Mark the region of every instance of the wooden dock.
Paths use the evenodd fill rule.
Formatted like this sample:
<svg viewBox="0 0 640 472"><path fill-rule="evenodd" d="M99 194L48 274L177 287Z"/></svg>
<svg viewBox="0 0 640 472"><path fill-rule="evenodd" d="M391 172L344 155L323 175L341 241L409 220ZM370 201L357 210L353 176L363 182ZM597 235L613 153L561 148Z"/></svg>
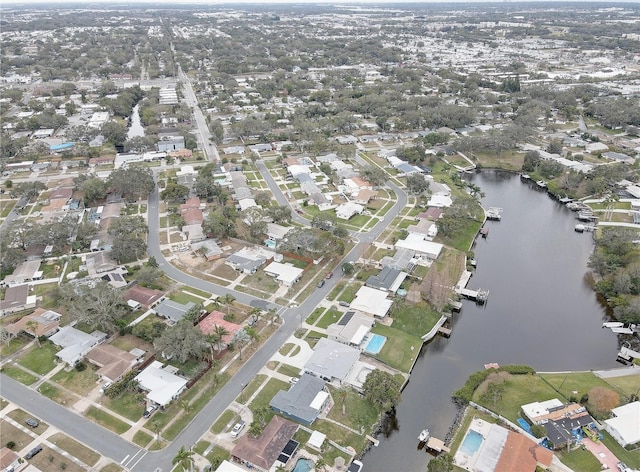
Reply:
<svg viewBox="0 0 640 472"><path fill-rule="evenodd" d="M446 338L449 338L451 335L452 331L450 328L440 327L437 332L441 335Z"/></svg>
<svg viewBox="0 0 640 472"><path fill-rule="evenodd" d="M486 218L487 220L491 220L500 221L503 209L502 208L494 207L490 207L486 212Z"/></svg>
<svg viewBox="0 0 640 472"><path fill-rule="evenodd" d="M433 437L430 437L427 442L426 444L426 448L436 452L439 453L444 452L448 453L450 452L450 448L445 445L444 441L441 440Z"/></svg>
<svg viewBox="0 0 640 472"><path fill-rule="evenodd" d="M489 291L481 289L475 290L467 289L466 286L471 278L472 274L471 272L464 270L455 288L455 292L459 295L468 299L474 300L479 303L484 303L488 300Z"/></svg>

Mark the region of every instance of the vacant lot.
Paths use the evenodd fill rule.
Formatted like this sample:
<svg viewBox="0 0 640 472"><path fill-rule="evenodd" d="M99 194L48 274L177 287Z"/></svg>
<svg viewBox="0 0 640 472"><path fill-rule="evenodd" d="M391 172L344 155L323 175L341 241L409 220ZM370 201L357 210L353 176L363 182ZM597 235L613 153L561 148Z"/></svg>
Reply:
<svg viewBox="0 0 640 472"><path fill-rule="evenodd" d="M15 444L14 450L18 451L19 450L27 446L33 439L30 435L17 428L8 422L3 419L0 419L0 444L4 447L8 441L13 441Z"/></svg>
<svg viewBox="0 0 640 472"><path fill-rule="evenodd" d="M100 454L85 446L73 439L61 433L57 433L48 438L48 441L54 444L91 467L96 464L100 458Z"/></svg>

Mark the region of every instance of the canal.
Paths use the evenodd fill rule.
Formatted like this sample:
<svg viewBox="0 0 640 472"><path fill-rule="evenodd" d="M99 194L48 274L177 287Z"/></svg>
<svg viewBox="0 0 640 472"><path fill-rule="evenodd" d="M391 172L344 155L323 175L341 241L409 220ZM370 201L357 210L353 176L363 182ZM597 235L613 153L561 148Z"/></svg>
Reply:
<svg viewBox="0 0 640 472"><path fill-rule="evenodd" d="M132 113L130 119L130 125L127 134L127 139L130 139L134 137L144 137L144 129L142 125L139 113L139 106L137 103L133 108Z"/></svg>
<svg viewBox="0 0 640 472"><path fill-rule="evenodd" d="M396 412L395 424L378 437L381 445L372 448L363 458L363 472L384 472L396 470L424 472L431 456L417 449L419 432L426 427L438 438L444 439L455 417L456 409L450 399L452 392L460 388L471 373L483 369L486 363L527 364L540 371L588 370L616 367L617 336L600 326L607 315L585 279L587 264L593 245L590 233L579 234L574 231L575 214L536 188L534 184L521 181L518 175L489 171L485 171L468 177L486 194L482 201L484 207L502 207L502 221L487 221L489 232L487 239L478 239L474 249L478 266L467 287L490 290L488 302L484 307L464 300L462 312L454 316L452 337L448 339L437 337L423 348Z"/></svg>

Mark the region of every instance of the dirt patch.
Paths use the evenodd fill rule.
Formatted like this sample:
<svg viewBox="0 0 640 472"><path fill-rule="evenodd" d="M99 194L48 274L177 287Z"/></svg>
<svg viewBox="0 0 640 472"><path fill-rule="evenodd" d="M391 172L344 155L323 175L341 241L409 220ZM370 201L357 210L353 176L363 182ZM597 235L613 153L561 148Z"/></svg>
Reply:
<svg viewBox="0 0 640 472"><path fill-rule="evenodd" d="M0 420L0 445L5 446L9 440L15 443L14 451L18 451L27 446L33 439L31 436L4 420Z"/></svg>

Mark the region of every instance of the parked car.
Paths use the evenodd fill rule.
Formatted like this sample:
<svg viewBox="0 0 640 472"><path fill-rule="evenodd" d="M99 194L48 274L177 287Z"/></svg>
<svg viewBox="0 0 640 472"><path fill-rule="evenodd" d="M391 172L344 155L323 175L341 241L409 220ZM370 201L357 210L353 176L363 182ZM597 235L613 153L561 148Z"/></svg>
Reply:
<svg viewBox="0 0 640 472"><path fill-rule="evenodd" d="M151 405L147 407L144 412L143 415L144 418L149 418L157 408L157 406L155 405Z"/></svg>
<svg viewBox="0 0 640 472"><path fill-rule="evenodd" d="M36 419L32 418L27 418L25 421L25 423L29 426L33 428L37 428L39 425L39 423Z"/></svg>
<svg viewBox="0 0 640 472"><path fill-rule="evenodd" d="M327 272L326 279L328 279L332 278L333 274L333 272L329 272L328 274Z"/></svg>
<svg viewBox="0 0 640 472"><path fill-rule="evenodd" d="M100 393L104 394L108 388L112 385L112 383L111 381L107 381L100 389Z"/></svg>
<svg viewBox="0 0 640 472"><path fill-rule="evenodd" d="M343 301L339 301L339 305L344 307L348 307L351 305L347 302Z"/></svg>
<svg viewBox="0 0 640 472"><path fill-rule="evenodd" d="M289 381L289 382L291 385L295 385L299 380L299 378L295 377L291 377Z"/></svg>
<svg viewBox="0 0 640 472"><path fill-rule="evenodd" d="M319 281L317 285L318 288L322 288L324 286L325 282L325 280L323 279Z"/></svg>
<svg viewBox="0 0 640 472"><path fill-rule="evenodd" d="M42 446L40 446L38 445L32 449L25 455L25 459L30 459L32 458L40 452L42 451Z"/></svg>
<svg viewBox="0 0 640 472"><path fill-rule="evenodd" d="M235 438L236 437L237 437L244 427L245 425L245 421L241 420L235 424L231 432L231 436Z"/></svg>

